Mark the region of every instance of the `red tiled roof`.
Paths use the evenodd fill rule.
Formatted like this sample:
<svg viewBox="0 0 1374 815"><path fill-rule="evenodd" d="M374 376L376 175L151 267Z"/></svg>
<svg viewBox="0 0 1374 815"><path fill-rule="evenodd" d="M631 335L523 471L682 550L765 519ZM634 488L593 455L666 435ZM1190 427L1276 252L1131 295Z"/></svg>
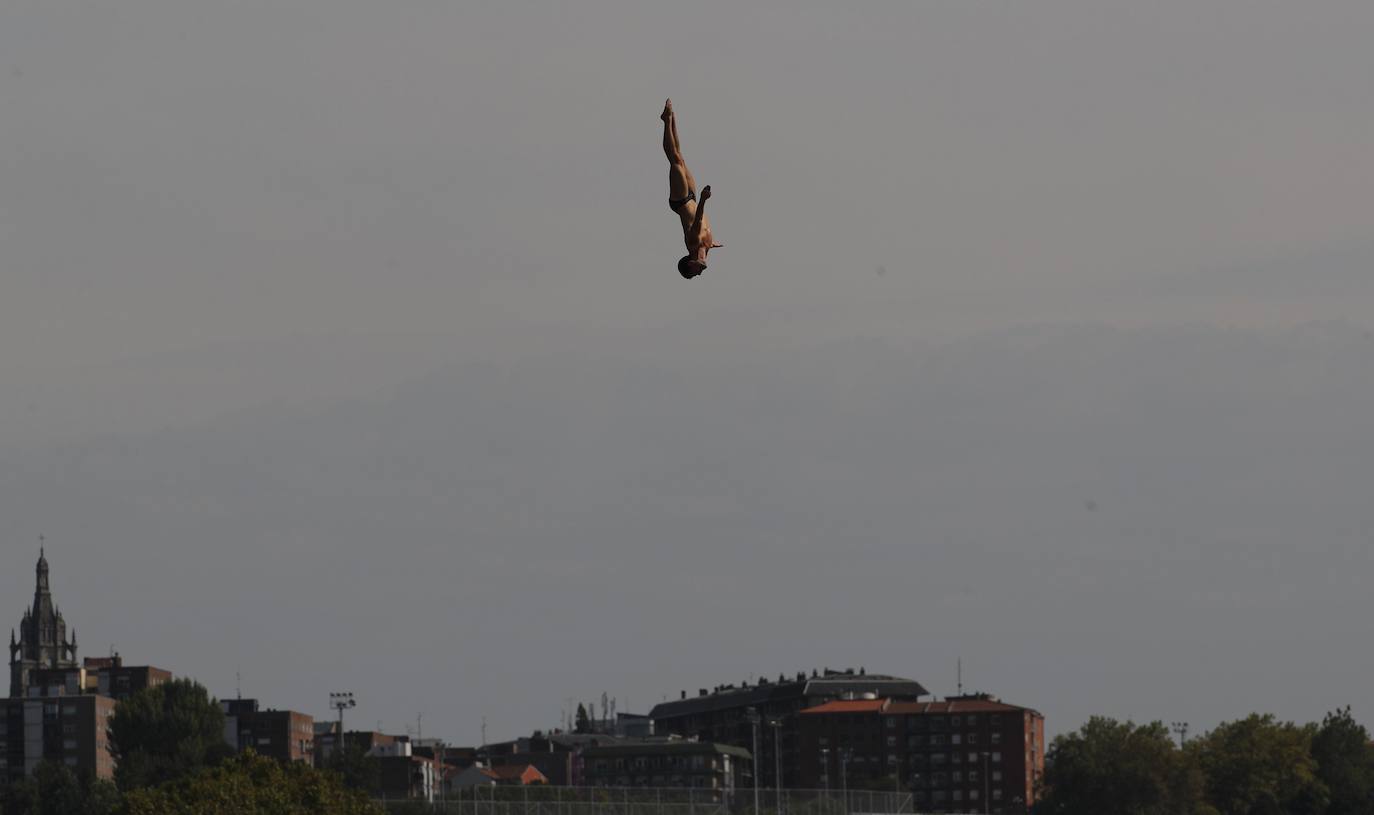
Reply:
<svg viewBox="0 0 1374 815"><path fill-rule="evenodd" d="M868 713L876 713L881 711L888 700L881 699L873 700L847 700L833 701L814 707L805 709L800 712L806 714Z"/></svg>
<svg viewBox="0 0 1374 815"><path fill-rule="evenodd" d="M518 780L528 783L535 781L547 781L546 777L532 765L522 764L520 765L505 765L482 769L482 773L495 780Z"/></svg>
<svg viewBox="0 0 1374 815"><path fill-rule="evenodd" d="M1003 712L1010 712L1026 710L1026 708L989 700L949 700L929 702L893 702L883 711L890 715Z"/></svg>

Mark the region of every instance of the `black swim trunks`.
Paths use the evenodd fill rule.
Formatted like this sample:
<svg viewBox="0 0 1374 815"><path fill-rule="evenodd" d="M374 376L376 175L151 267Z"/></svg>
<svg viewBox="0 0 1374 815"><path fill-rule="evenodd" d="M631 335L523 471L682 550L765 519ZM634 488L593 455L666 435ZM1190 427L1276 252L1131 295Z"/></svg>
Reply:
<svg viewBox="0 0 1374 815"><path fill-rule="evenodd" d="M695 200L696 196L694 191L689 191L686 197L677 200L669 199L670 210L678 214L682 208L689 202Z"/></svg>

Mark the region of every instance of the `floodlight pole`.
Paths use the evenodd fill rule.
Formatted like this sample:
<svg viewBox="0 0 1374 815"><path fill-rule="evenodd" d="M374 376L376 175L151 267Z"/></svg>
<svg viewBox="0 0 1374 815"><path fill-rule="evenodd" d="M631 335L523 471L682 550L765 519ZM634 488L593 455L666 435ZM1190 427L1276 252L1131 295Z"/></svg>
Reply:
<svg viewBox="0 0 1374 815"><path fill-rule="evenodd" d="M335 760L342 760L344 745L344 709L356 707L356 701L352 692L330 692L330 705L338 711L338 732L335 749Z"/></svg>

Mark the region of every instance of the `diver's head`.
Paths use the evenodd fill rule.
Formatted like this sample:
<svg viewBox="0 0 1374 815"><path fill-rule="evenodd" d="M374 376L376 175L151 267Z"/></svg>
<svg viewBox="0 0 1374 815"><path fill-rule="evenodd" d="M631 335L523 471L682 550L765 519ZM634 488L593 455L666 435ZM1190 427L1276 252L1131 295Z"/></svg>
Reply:
<svg viewBox="0 0 1374 815"><path fill-rule="evenodd" d="M707 266L691 255L683 256L678 262L677 267L682 277L686 279L691 279L701 274Z"/></svg>

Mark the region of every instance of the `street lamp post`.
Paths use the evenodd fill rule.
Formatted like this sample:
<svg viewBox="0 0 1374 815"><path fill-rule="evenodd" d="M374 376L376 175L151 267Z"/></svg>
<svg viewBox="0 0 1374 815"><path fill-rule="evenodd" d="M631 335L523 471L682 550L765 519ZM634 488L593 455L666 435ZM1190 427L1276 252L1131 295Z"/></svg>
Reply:
<svg viewBox="0 0 1374 815"><path fill-rule="evenodd" d="M754 815L759 815L759 728L761 720L761 716L755 708L749 707L746 714L752 728L753 742L753 754L751 758L754 802Z"/></svg>
<svg viewBox="0 0 1374 815"><path fill-rule="evenodd" d="M783 786L780 744L780 732L782 723L780 719L774 719L768 723L774 730L775 774L776 797L775 808L778 814L782 815L784 810L783 803Z"/></svg>
<svg viewBox="0 0 1374 815"><path fill-rule="evenodd" d="M341 759L344 746L344 729L343 718L345 709L356 707L356 701L352 692L330 692L330 706L338 711L338 732L335 747L335 759Z"/></svg>
<svg viewBox="0 0 1374 815"><path fill-rule="evenodd" d="M822 777L824 785L825 795L825 809L829 810L830 798L829 750L829 748L822 747L820 750L822 761Z"/></svg>
<svg viewBox="0 0 1374 815"><path fill-rule="evenodd" d="M847 764L852 752L850 748L846 747L840 750L840 763L842 786L843 808L843 815L848 815L849 811L849 805L847 787Z"/></svg>

